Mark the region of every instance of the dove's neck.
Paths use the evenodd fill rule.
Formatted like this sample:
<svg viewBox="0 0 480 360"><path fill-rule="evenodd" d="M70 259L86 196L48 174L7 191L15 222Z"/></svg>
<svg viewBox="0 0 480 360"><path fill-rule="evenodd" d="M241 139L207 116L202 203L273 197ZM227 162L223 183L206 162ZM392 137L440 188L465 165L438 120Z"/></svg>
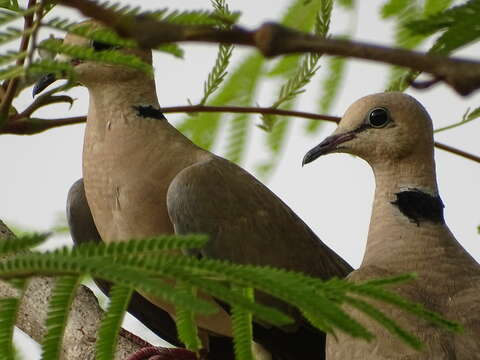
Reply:
<svg viewBox="0 0 480 360"><path fill-rule="evenodd" d="M443 221L443 205L438 195L433 154L429 154L422 157L413 157L373 165L376 183L376 188L366 250L362 265L387 264L389 268L395 268L408 271L415 267L415 262L424 256L427 251L435 252L435 248L442 248L449 245L453 237ZM406 265L406 269L402 268Z"/></svg>
<svg viewBox="0 0 480 360"><path fill-rule="evenodd" d="M139 106L152 107L156 109L160 109L155 88L155 83L153 79L139 76L140 77L127 81L107 82L97 85L89 86L90 100L88 121L92 120L95 122L101 122L110 121L115 121L122 122L136 116L137 111L135 108Z"/></svg>

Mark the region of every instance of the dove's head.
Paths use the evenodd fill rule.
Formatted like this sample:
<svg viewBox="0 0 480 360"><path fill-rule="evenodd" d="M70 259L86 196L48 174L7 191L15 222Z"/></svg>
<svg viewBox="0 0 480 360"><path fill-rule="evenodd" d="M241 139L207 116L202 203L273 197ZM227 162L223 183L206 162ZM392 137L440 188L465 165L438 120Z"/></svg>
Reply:
<svg viewBox="0 0 480 360"><path fill-rule="evenodd" d="M336 130L322 142L306 154L303 160L303 164L309 163L323 155L331 153L347 153L361 157L373 166L379 162L390 161L397 161L417 155L426 154L431 156L433 149L433 133L431 119L422 105L411 96L397 92L388 92L370 95L359 99L349 107L343 116Z"/></svg>
<svg viewBox="0 0 480 360"><path fill-rule="evenodd" d="M148 76L144 71L122 65L99 61L84 60L63 54L56 56L56 60L70 63L74 68L76 78L80 84L88 87L114 82L128 81L135 78ZM145 63L146 67L152 64L152 60L151 51L135 48L122 48L103 42L93 40L70 33L63 40L63 45L71 45L85 47L98 54L99 57L112 55L107 51L115 50L120 51L123 55L135 57L133 61ZM41 78L37 83L34 89L34 95L38 94L49 85L54 82L57 78L50 73ZM89 26L89 29L94 30L103 26L97 22L89 20L76 25L79 26Z"/></svg>

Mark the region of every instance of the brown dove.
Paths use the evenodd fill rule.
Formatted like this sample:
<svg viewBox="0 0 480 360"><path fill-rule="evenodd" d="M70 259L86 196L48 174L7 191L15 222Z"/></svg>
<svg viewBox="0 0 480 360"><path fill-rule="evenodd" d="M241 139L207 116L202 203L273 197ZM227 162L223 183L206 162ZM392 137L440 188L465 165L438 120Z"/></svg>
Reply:
<svg viewBox="0 0 480 360"><path fill-rule="evenodd" d="M394 289L408 299L421 304L464 326L464 333L451 333L408 315L398 309L379 303L376 306L422 340L426 346L419 352L402 343L377 323L352 309L347 309L377 336L375 340L367 342L339 333L336 338L327 336L327 360L358 359L381 360L392 359L404 360L435 359L480 359L480 266L457 241L445 223L443 212L444 206L439 196L435 172L433 131L430 117L422 105L410 96L402 93L392 92L375 94L361 98L348 108L334 133L306 154L303 160L304 164L311 162L320 156L331 153L348 153L362 158L372 167L375 177L376 187L366 249L360 268L349 275L349 279L358 282L370 279L415 272L419 278Z"/></svg>
<svg viewBox="0 0 480 360"><path fill-rule="evenodd" d="M157 98L154 80L147 74L137 70L120 66L72 59L79 82L88 88L90 98L83 154L83 176L87 201L100 236L106 242L121 241L164 234L206 233L210 238L208 244L195 255L221 259L243 264L266 265L298 271L320 278L345 277L352 269L348 264L323 243L293 211L257 179L239 166L198 147L168 123L161 111ZM324 358L324 334L311 326L295 311L259 293L258 299L265 304L278 306L296 317L296 323L284 329L274 329L254 322L254 339L271 353L274 359L299 359L312 356L318 359ZM200 328L211 334L232 336L228 311L220 310L217 314L210 316L198 316L196 320ZM63 43L90 46L97 51L109 50L109 45L68 34ZM136 55L146 62L151 63L151 51L123 48L123 52ZM174 316L173 306L147 294L141 294L149 300ZM54 79L40 80L34 92L39 92Z"/></svg>

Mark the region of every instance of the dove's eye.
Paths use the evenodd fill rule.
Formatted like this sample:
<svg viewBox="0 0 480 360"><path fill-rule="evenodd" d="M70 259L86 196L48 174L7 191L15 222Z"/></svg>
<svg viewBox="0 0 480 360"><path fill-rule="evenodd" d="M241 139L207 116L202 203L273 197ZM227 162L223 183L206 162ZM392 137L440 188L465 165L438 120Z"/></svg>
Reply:
<svg viewBox="0 0 480 360"><path fill-rule="evenodd" d="M386 109L382 108L373 108L375 109L371 110L368 116L367 122L371 127L376 128L381 128L387 125L390 121L391 120L389 112Z"/></svg>

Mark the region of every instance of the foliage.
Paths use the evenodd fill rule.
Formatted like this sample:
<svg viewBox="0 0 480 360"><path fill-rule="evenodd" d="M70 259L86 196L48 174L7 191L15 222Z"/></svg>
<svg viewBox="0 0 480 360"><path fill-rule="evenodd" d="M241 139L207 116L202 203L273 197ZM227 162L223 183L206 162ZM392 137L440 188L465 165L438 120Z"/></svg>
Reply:
<svg viewBox="0 0 480 360"><path fill-rule="evenodd" d="M377 321L414 348L419 348L421 344L418 339L401 328L385 314L368 304L373 299L393 305L452 331L460 330L459 326L442 318L419 305L406 301L387 289L391 285L411 280L412 276L408 275L356 284L337 279L325 281L294 272L266 267L233 264L223 261L164 253L169 249L183 249L205 245L205 236L167 236L109 244L83 244L73 249L65 248L43 253L34 251L20 252L0 262L0 277L4 280L12 280L31 275L47 274L58 278L46 320L47 334L42 344L44 358L59 359L62 335L65 327L67 315L80 278L84 274L116 283L111 294L111 302L101 325L97 347L99 359L111 359L120 325L134 286L139 290L175 303L179 310L177 324L180 337L192 350L197 351L200 346L193 319L193 313L207 314L216 311L214 306L197 297L195 289L208 293L232 305L236 354L241 358L249 358L252 335L251 322L253 314L259 320L278 326L292 323L292 318L276 309L268 307L254 301L253 289L272 295L300 309L313 325L329 333L341 330L359 338L370 339L374 336L357 321L342 310L341 304L350 304ZM0 345L6 354L11 354L11 333L19 299L4 299L0 313ZM32 236L24 236L15 240L19 245L14 249L24 249L32 244ZM163 279L176 279L177 285L168 285ZM7 246L1 249L10 253L13 247ZM21 291L23 282L17 283Z"/></svg>

